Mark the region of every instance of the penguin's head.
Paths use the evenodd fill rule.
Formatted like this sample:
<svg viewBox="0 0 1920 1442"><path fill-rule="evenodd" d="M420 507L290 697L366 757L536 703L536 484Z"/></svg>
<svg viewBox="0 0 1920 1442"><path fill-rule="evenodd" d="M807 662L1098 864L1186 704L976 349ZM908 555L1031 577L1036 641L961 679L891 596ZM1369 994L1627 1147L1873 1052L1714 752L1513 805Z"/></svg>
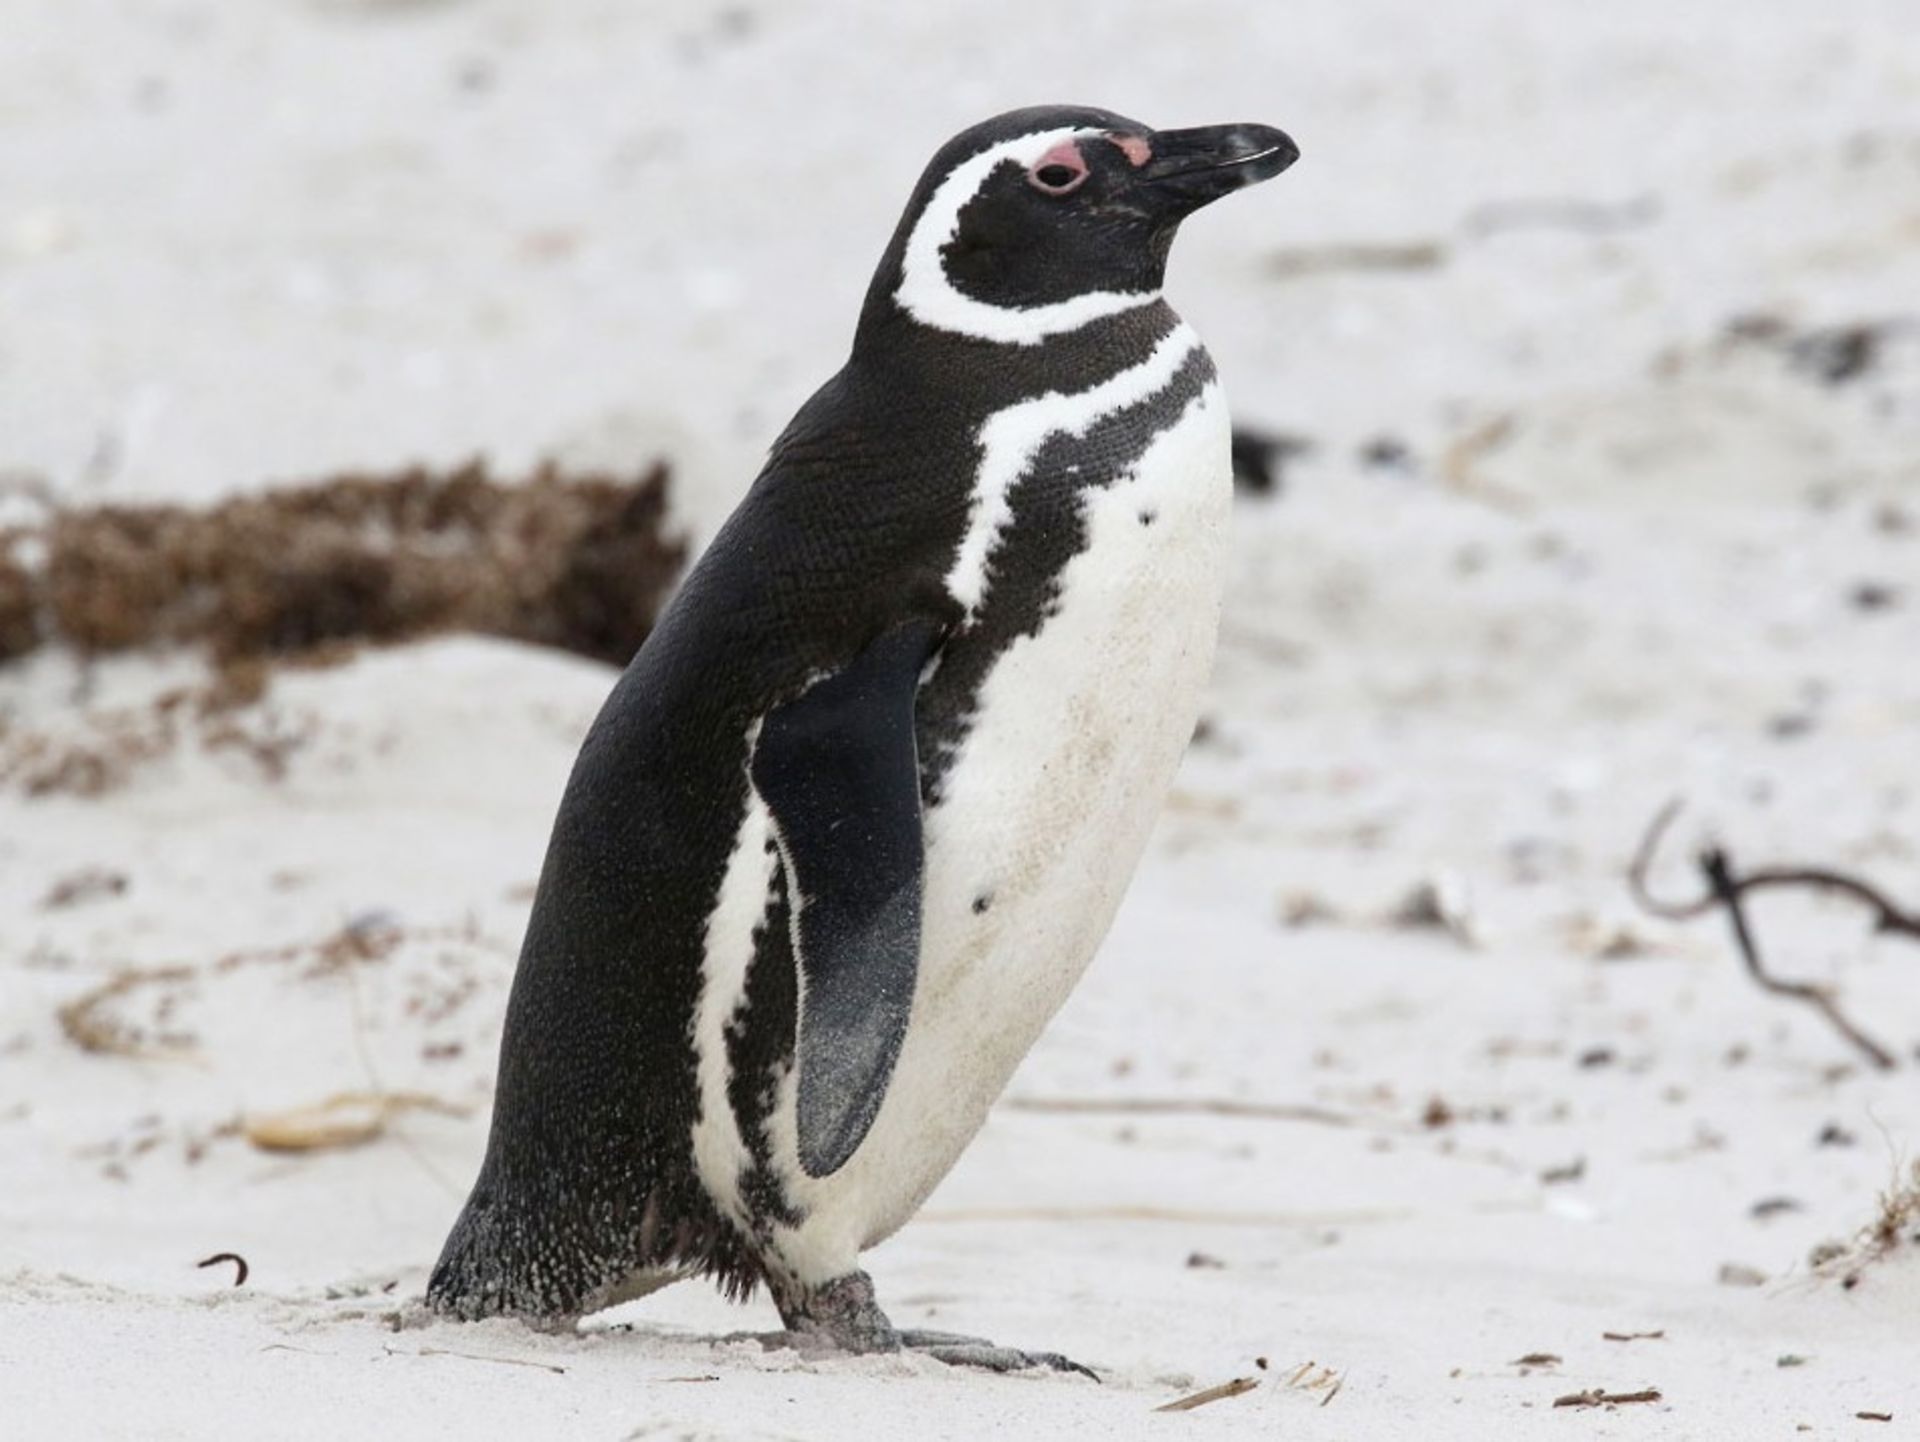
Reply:
<svg viewBox="0 0 1920 1442"><path fill-rule="evenodd" d="M1185 216L1228 193L1277 175L1299 157L1294 141L1278 129L1246 123L1159 132L1113 112L1083 107L1045 106L1009 112L962 132L937 152L916 188L869 296L869 311L895 309L923 325L991 342L1029 344L1150 300L1158 294L1172 237Z"/></svg>

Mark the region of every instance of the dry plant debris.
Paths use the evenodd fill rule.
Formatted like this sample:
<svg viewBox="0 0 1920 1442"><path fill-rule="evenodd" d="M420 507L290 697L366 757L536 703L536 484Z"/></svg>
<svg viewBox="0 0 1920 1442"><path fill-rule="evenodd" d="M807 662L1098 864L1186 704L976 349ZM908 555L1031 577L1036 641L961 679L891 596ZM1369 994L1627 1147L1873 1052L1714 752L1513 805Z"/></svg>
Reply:
<svg viewBox="0 0 1920 1442"><path fill-rule="evenodd" d="M410 929L371 918L350 923L316 940L277 947L234 951L201 966L182 963L123 970L60 1007L56 1015L67 1039L86 1053L148 1059L190 1055L198 1038L173 1024L178 1002L207 981L246 967L306 965L298 974L303 980L329 977L357 963L383 961L407 942L473 947L485 940L472 926ZM428 1023L439 1021L468 999L472 990L459 979L442 983L443 990L414 997L411 1011ZM130 997L157 990L148 1015L134 1020L121 1009Z"/></svg>
<svg viewBox="0 0 1920 1442"><path fill-rule="evenodd" d="M175 687L143 706L87 713L64 731L0 727L0 784L40 795L100 796L188 741L250 761L269 782L286 776L291 758L317 735L319 722L264 703L274 664L337 664L359 647L458 629L528 641L624 666L647 635L686 558L686 541L665 533L666 473L661 466L633 479L563 475L549 465L519 484L496 481L475 461L443 475L417 469L389 476L345 475L310 486L235 499L202 511L178 506L60 507L50 494L35 497L49 514L44 524L0 529L0 665L43 644L64 644L85 658L140 647L205 645L216 666L208 685Z"/></svg>
<svg viewBox="0 0 1920 1442"><path fill-rule="evenodd" d="M1579 1182L1585 1178L1587 1165L1584 1157L1576 1157L1572 1161L1547 1168L1539 1172L1539 1181L1544 1185L1557 1185Z"/></svg>
<svg viewBox="0 0 1920 1442"><path fill-rule="evenodd" d="M1201 1390L1155 1408L1155 1412L1180 1412L1189 1411L1222 1400L1238 1396L1255 1389L1260 1383L1255 1377L1237 1377L1218 1385Z"/></svg>
<svg viewBox="0 0 1920 1442"><path fill-rule="evenodd" d="M1874 930L1920 939L1920 914L1901 910L1868 882L1820 867L1767 868L1736 876L1730 856L1722 847L1708 847L1696 859L1707 884L1707 895L1689 902L1665 902L1653 896L1646 881L1661 839L1682 806L1678 799L1667 803L1656 815L1644 835L1628 871L1628 884L1637 902L1650 913L1671 920L1692 919L1718 907L1726 911L1739 952L1750 976L1767 992L1811 1004L1878 1069L1889 1070L1898 1065L1893 1053L1860 1030L1841 1010L1830 990L1814 984L1786 982L1772 975L1764 967L1744 909L1745 895L1764 888L1795 887L1837 892L1862 902L1875 912Z"/></svg>
<svg viewBox="0 0 1920 1442"><path fill-rule="evenodd" d="M1920 1249L1920 1160L1909 1164L1902 1175L1898 1170L1890 1184L1877 1195L1874 1217L1847 1243L1820 1243L1809 1256L1810 1265L1829 1276L1838 1275L1844 1288L1859 1286L1867 1267L1906 1247Z"/></svg>
<svg viewBox="0 0 1920 1442"><path fill-rule="evenodd" d="M1783 356L1791 372L1827 386L1839 386L1861 379L1879 367L1888 343L1903 331L1911 333L1916 323L1909 317L1855 321L1798 330L1782 316L1762 312L1735 317L1725 328L1721 348L1752 347L1775 350Z"/></svg>
<svg viewBox="0 0 1920 1442"><path fill-rule="evenodd" d="M0 544L0 664L27 653L39 645L39 624L37 614L36 591L32 574L9 554L10 547Z"/></svg>
<svg viewBox="0 0 1920 1442"><path fill-rule="evenodd" d="M1538 197L1483 203L1468 214L1462 228L1470 235L1480 239L1504 231L1532 229L1562 229L1592 235L1608 235L1648 226L1659 219L1662 207L1658 197L1648 193L1622 202L1610 203L1574 197Z"/></svg>
<svg viewBox="0 0 1920 1442"><path fill-rule="evenodd" d="M1382 918L1385 925L1406 930L1434 929L1443 931L1466 949L1479 947L1480 940L1471 892L1465 879L1457 873L1444 869L1416 883Z"/></svg>
<svg viewBox="0 0 1920 1442"><path fill-rule="evenodd" d="M1343 1128L1360 1127L1394 1130L1404 1129L1386 1120L1368 1118L1312 1104L1265 1103L1231 1098L1093 1097L1049 1097L1017 1096L1005 1098L998 1104L1005 1109L1057 1115L1202 1115L1242 1119L1302 1122Z"/></svg>
<svg viewBox="0 0 1920 1442"><path fill-rule="evenodd" d="M414 1350L400 1349L383 1346L383 1352L390 1356L444 1357L537 1369L558 1375L566 1375L566 1366L536 1360L485 1355L432 1347L423 1347Z"/></svg>
<svg viewBox="0 0 1920 1442"><path fill-rule="evenodd" d="M1556 1408L1585 1408L1631 1404L1657 1403L1662 1400L1662 1394L1658 1389L1650 1387L1633 1392L1621 1393L1610 1393L1598 1388L1562 1396L1556 1399L1552 1405Z"/></svg>
<svg viewBox="0 0 1920 1442"><path fill-rule="evenodd" d="M58 910L124 894L130 881L124 873L89 867L69 874L57 880L39 904L42 910Z"/></svg>
<svg viewBox="0 0 1920 1442"><path fill-rule="evenodd" d="M1907 1178L1903 1181L1896 1178L1896 1182L1880 1194L1878 1214L1867 1230L1866 1237L1875 1257L1883 1256L1900 1245L1904 1238L1920 1245L1920 1230L1908 1236L1908 1228L1920 1228L1920 1161L1910 1166Z"/></svg>
<svg viewBox="0 0 1920 1442"><path fill-rule="evenodd" d="M315 1104L247 1118L242 1128L249 1143L266 1152L292 1153L345 1148L364 1144L382 1135L390 1118L409 1110L427 1110L454 1117L469 1116L468 1108L424 1093L351 1091L334 1094Z"/></svg>
<svg viewBox="0 0 1920 1442"><path fill-rule="evenodd" d="M201 510L169 505L54 508L45 524L0 530L0 663L51 641L90 655L156 645L206 643L218 661L307 654L346 642L387 643L447 630L466 630L535 642L624 666L644 638L687 557L686 542L664 532L667 474L659 464L638 477L570 476L547 464L521 483L498 482L478 459L443 474L417 468L390 475L346 474L311 485L241 497Z"/></svg>
<svg viewBox="0 0 1920 1442"><path fill-rule="evenodd" d="M187 733L209 738L218 706L212 691L196 692L182 688L166 692L144 708L120 708L83 717L78 736L22 727L0 738L0 785L17 785L29 796L61 794L95 798L124 784L138 767L171 753ZM222 726L223 744L233 745L235 737ZM287 753L282 746L276 756L283 769Z"/></svg>
<svg viewBox="0 0 1920 1442"><path fill-rule="evenodd" d="M222 1264L231 1264L237 1269L232 1285L237 1288L246 1282L250 1273L250 1268L244 1257L232 1252L218 1252L196 1263L196 1267L202 1269Z"/></svg>
<svg viewBox="0 0 1920 1442"><path fill-rule="evenodd" d="M1440 472L1447 485L1459 494L1480 500L1498 510L1511 514L1525 513L1530 507L1523 497L1484 478L1479 469L1480 462L1508 444L1516 433L1517 421L1512 413L1499 413L1466 430L1447 447L1440 461Z"/></svg>
<svg viewBox="0 0 1920 1442"><path fill-rule="evenodd" d="M1310 1361L1302 1364L1279 1384L1285 1389L1321 1394L1318 1406L1325 1407L1338 1395L1344 1384L1344 1377L1333 1369Z"/></svg>
<svg viewBox="0 0 1920 1442"><path fill-rule="evenodd" d="M191 981L197 975L195 967L177 965L124 971L58 1009L57 1018L67 1039L84 1051L99 1055L152 1058L185 1052L192 1044L191 1035L165 1030L151 1030L128 1025L109 1014L112 1003L139 988L156 984Z"/></svg>
<svg viewBox="0 0 1920 1442"><path fill-rule="evenodd" d="M1357 242L1293 248L1276 251L1268 259L1268 270L1274 277L1288 279L1327 272L1395 272L1432 270L1441 267L1448 259L1446 245L1433 239L1401 242Z"/></svg>

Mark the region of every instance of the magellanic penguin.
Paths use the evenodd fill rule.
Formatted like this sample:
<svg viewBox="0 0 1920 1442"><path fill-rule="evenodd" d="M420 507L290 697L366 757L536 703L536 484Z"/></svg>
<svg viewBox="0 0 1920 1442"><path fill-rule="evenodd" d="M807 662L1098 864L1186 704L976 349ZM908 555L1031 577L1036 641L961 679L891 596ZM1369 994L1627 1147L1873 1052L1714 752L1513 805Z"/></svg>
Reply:
<svg viewBox="0 0 1920 1442"><path fill-rule="evenodd" d="M1101 109L1047 106L1005 113L942 146L920 180L870 285L846 366L804 405L613 691L586 738L559 809L511 992L486 1159L428 1285L431 1305L466 1319L502 1313L558 1322L698 1273L742 1297L764 1280L790 1333L860 1352L921 1346L948 1360L1003 1368L1064 1359L895 1330L876 1303L859 1254L902 1227L955 1162L1106 933L1194 725L1216 638L1230 492L1228 415L1208 352L1160 295L1175 228L1199 206L1286 169L1299 152L1281 131L1253 124L1159 131Z"/></svg>

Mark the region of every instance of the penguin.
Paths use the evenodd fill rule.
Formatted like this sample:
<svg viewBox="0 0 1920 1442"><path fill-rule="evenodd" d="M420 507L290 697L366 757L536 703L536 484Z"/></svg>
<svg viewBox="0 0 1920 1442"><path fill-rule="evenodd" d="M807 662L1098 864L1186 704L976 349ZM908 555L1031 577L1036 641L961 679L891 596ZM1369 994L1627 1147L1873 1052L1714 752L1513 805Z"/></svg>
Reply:
<svg viewBox="0 0 1920 1442"><path fill-rule="evenodd" d="M1160 131L1102 109L1047 105L1008 112L965 131L938 150L915 188L867 291L847 363L792 418L748 493L692 569L591 725L560 803L508 1001L486 1157L428 1283L429 1306L459 1319L506 1315L553 1326L697 1274L739 1300L764 1283L794 1344L862 1353L914 1347L955 1365L1082 1368L1062 1357L892 1326L859 1259L904 1224L951 1168L1105 936L1197 719L1220 616L1230 481L1228 413L1209 353L1161 295L1175 229L1200 206L1287 169L1299 152L1284 132L1252 123Z"/></svg>

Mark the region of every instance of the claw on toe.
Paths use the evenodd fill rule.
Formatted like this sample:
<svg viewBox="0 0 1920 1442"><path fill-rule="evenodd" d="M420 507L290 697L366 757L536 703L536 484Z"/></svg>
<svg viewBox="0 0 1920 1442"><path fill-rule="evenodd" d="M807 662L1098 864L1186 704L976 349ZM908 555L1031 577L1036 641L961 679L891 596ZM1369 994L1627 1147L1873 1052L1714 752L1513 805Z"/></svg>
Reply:
<svg viewBox="0 0 1920 1442"><path fill-rule="evenodd" d="M1084 1375L1097 1383L1102 1380L1092 1369L1057 1352L1028 1351L997 1345L983 1339L938 1332L907 1331L900 1334L904 1347L953 1366L970 1366L1005 1374L1034 1368Z"/></svg>

